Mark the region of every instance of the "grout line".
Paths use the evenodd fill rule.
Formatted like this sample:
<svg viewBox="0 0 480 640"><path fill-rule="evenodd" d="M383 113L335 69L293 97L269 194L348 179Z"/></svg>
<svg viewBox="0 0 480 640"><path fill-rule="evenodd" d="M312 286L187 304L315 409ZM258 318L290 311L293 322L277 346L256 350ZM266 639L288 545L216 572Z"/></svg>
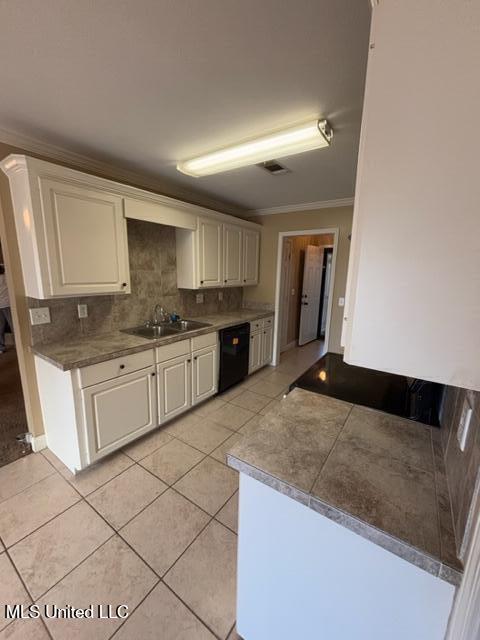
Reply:
<svg viewBox="0 0 480 640"><path fill-rule="evenodd" d="M62 515L75 506L78 505L82 498L80 498L61 511L56 514L47 520L37 527L33 529L28 533L8 546L4 545L6 550L12 548L27 538L32 534L35 533L45 526L50 523L58 517Z"/></svg>
<svg viewBox="0 0 480 640"><path fill-rule="evenodd" d="M130 608L128 617L123 620L120 624L108 638L108 640L111 640L130 619L137 610L157 587L161 581L160 579L151 587L153 588L149 589L145 595L134 608L130 614Z"/></svg>
<svg viewBox="0 0 480 640"><path fill-rule="evenodd" d="M19 496L25 491L38 484L44 480L52 476L55 472L59 472L49 463L55 471L46 475L40 479L36 481L25 487L16 493L15 493L0 501L0 504L2 504L14 497ZM32 454L29 454L28 455L36 454L32 450ZM42 458L45 459L45 458L42 454ZM24 458L28 456L23 456ZM13 464L12 462L8 464Z"/></svg>
<svg viewBox="0 0 480 640"><path fill-rule="evenodd" d="M344 422L341 427L328 454L323 463L320 467L320 469L313 482L308 493L311 496L313 489L323 470L327 462L335 449L341 434L342 434L346 424L353 410L355 405L352 405L346 417Z"/></svg>
<svg viewBox="0 0 480 640"><path fill-rule="evenodd" d="M132 467L135 462L133 459L126 455L120 450L119 450L97 461L94 465L87 467L80 472L81 475L86 474L98 466L107 462L119 454L124 455L133 463L125 467L96 487L87 493L83 494L75 484L75 478L82 477L74 474L67 469L68 473L73 477L71 478L63 472L59 470L44 456L43 456L61 477L84 499L112 480L116 478L128 469Z"/></svg>
<svg viewBox="0 0 480 640"><path fill-rule="evenodd" d="M115 537L116 532L112 528L112 534L106 539L97 547L89 553L66 573L54 583L50 586L35 599L31 598L33 602L38 602L42 598L54 588L68 576L79 567L95 553L104 546L104 545Z"/></svg>
<svg viewBox="0 0 480 640"><path fill-rule="evenodd" d="M161 580L162 584L164 584L167 589L189 610L200 622L204 626L212 633L217 640L225 640L220 636L201 618L171 587L165 582Z"/></svg>

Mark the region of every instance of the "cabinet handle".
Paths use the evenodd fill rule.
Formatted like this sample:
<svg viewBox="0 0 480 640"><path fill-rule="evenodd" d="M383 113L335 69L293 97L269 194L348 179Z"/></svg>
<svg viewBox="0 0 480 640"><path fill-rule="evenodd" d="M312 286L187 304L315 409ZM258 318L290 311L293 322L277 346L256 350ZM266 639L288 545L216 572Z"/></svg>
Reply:
<svg viewBox="0 0 480 640"><path fill-rule="evenodd" d="M203 284L205 282L202 280L201 279L200 284Z"/></svg>
<svg viewBox="0 0 480 640"><path fill-rule="evenodd" d="M191 359L187 359L187 363L190 363L191 361Z"/></svg>
<svg viewBox="0 0 480 640"><path fill-rule="evenodd" d="M194 358L195 362L197 360L197 356L195 356Z"/></svg>
<svg viewBox="0 0 480 640"><path fill-rule="evenodd" d="M244 279L243 281L245 284L246 280L246 279Z"/></svg>
<svg viewBox="0 0 480 640"><path fill-rule="evenodd" d="M227 283L227 279L226 280L225 278L224 283Z"/></svg>
<svg viewBox="0 0 480 640"><path fill-rule="evenodd" d="M120 370L121 368L123 370L125 367L124 363L123 365L122 363L120 366Z"/></svg>
<svg viewBox="0 0 480 640"><path fill-rule="evenodd" d="M122 287L125 288L127 287L127 283L125 281L123 284L122 282Z"/></svg>
<svg viewBox="0 0 480 640"><path fill-rule="evenodd" d="M156 374L154 373L156 372L152 372L151 375L153 377L155 377Z"/></svg>

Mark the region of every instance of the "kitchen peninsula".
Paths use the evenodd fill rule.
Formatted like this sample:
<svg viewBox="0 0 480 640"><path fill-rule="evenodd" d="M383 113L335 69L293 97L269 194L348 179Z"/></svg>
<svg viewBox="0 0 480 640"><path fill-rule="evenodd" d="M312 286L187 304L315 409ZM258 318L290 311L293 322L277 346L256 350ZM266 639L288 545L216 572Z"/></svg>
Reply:
<svg viewBox="0 0 480 640"><path fill-rule="evenodd" d="M450 507L437 429L364 407L296 388L260 422L258 429L233 446L228 455L228 464L240 472L238 597L238 633L249 640L340 637L367 640L418 638L434 640L443 639L455 589L461 578L461 566L456 557Z"/></svg>

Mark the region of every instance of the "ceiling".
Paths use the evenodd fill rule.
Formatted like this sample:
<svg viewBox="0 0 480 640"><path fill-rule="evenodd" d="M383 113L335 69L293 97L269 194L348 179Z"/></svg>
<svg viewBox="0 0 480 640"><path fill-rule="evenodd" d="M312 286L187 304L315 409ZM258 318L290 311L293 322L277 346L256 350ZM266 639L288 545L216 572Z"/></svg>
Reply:
<svg viewBox="0 0 480 640"><path fill-rule="evenodd" d="M144 171L247 209L256 209L353 197L368 41L370 12L368 0L81 0L41 0L0 0L0 127L140 172ZM253 136L318 116L328 118L335 131L332 147L281 159L292 173L274 176L255 166L197 179L176 172L175 162Z"/></svg>

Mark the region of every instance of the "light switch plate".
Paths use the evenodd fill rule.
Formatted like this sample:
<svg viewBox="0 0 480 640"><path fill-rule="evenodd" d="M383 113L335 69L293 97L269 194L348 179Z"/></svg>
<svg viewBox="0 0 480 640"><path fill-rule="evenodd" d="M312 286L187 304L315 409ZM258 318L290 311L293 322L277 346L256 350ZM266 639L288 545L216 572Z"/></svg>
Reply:
<svg viewBox="0 0 480 640"><path fill-rule="evenodd" d="M32 308L29 310L30 318L31 325L35 326L36 325L47 324L51 322L50 311L48 307L42 308Z"/></svg>
<svg viewBox="0 0 480 640"><path fill-rule="evenodd" d="M220 291L218 293L218 299L219 301L223 301L223 293L224 292Z"/></svg>
<svg viewBox="0 0 480 640"><path fill-rule="evenodd" d="M203 293L200 293L196 294L196 303L198 304L202 304L204 301L204 295Z"/></svg>
<svg viewBox="0 0 480 640"><path fill-rule="evenodd" d="M78 304L77 307L78 313L78 317L81 318L79 319L88 317L88 305L86 304Z"/></svg>
<svg viewBox="0 0 480 640"><path fill-rule="evenodd" d="M468 435L472 414L472 408L469 402L468 397L465 397L462 409L461 415L457 432L457 438L459 445L461 451L464 451L466 446Z"/></svg>
<svg viewBox="0 0 480 640"><path fill-rule="evenodd" d="M344 297L340 297L338 300L338 306L340 307L344 307L345 303L345 299Z"/></svg>

